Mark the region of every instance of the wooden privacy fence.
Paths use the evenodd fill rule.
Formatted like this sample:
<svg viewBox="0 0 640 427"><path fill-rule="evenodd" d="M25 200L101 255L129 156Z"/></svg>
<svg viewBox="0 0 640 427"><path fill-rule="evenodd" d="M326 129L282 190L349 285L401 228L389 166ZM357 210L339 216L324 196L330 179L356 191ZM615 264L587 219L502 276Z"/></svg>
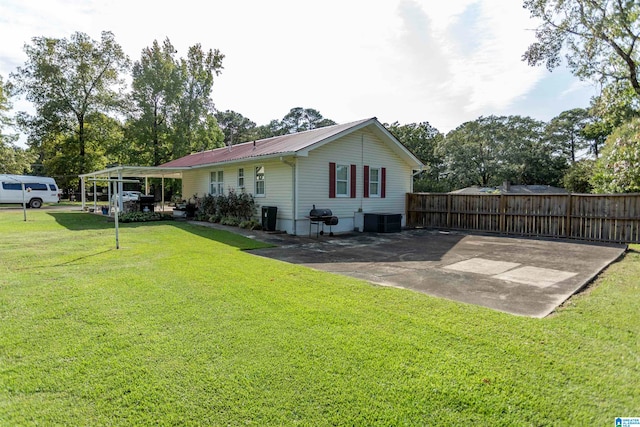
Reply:
<svg viewBox="0 0 640 427"><path fill-rule="evenodd" d="M626 243L640 243L640 194L619 194L593 195L589 194L489 195L442 194L424 193L408 193L406 203L406 222L408 227L421 227L479 231L500 233L510 235L557 237L603 242Z"/></svg>

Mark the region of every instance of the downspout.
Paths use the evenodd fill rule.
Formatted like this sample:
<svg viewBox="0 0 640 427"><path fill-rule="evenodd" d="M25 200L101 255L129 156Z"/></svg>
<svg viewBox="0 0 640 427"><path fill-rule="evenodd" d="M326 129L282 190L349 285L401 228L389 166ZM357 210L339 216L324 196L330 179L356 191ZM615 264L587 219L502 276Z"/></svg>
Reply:
<svg viewBox="0 0 640 427"><path fill-rule="evenodd" d="M362 193L361 191L359 212L363 212L364 187L364 133L361 133L361 165L363 172L362 176L363 178L362 180L363 184L363 189ZM355 221L355 216L354 219Z"/></svg>
<svg viewBox="0 0 640 427"><path fill-rule="evenodd" d="M293 216L292 214L293 222L293 235L297 235L297 216L298 208L297 204L298 200L297 194L298 190L297 183L297 167L296 169L297 161L297 157L295 157L293 162L285 160L281 157L282 162L288 165L292 168L292 184L293 188L292 195L292 200Z"/></svg>

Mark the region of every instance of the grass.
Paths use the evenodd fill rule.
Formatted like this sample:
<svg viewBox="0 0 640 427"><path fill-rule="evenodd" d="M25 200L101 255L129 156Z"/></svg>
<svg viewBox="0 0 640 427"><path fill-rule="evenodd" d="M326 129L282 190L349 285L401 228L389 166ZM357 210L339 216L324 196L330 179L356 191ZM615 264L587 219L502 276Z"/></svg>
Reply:
<svg viewBox="0 0 640 427"><path fill-rule="evenodd" d="M365 282L258 257L242 251L262 244L233 234L181 223L122 224L120 235L121 250L115 250L113 225L97 214L33 211L24 223L20 211L0 211L0 425L471 425L612 425L616 416L637 416L640 405L639 291L640 259L637 245L622 261L611 266L588 292L576 297L554 315L544 319L523 318L398 289L378 287Z"/></svg>

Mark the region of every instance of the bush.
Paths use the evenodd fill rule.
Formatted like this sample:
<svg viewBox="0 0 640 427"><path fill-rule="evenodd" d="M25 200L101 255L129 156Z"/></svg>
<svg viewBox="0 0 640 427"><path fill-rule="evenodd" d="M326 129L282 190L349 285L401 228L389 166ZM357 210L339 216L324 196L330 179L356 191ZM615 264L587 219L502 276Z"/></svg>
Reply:
<svg viewBox="0 0 640 427"><path fill-rule="evenodd" d="M120 222L126 223L139 222L146 222L167 220L171 220L174 218L172 216L164 214L157 212L131 212L127 213L123 213L119 214L118 218Z"/></svg>
<svg viewBox="0 0 640 427"><path fill-rule="evenodd" d="M222 225L233 226L238 226L240 222L236 217L223 217L220 222Z"/></svg>
<svg viewBox="0 0 640 427"><path fill-rule="evenodd" d="M596 193L619 193L640 192L640 117L620 126L608 137L601 157L598 161L591 181Z"/></svg>
<svg viewBox="0 0 640 427"><path fill-rule="evenodd" d="M207 218L212 222L216 222L220 221L224 218L234 218L238 221L236 225L242 221L249 221L256 213L256 206L255 201L252 195L243 192L238 194L231 188L227 195L219 195L215 196L208 194L203 197L198 199L199 206L197 215L198 217ZM211 221L211 218L218 219L215 221Z"/></svg>
<svg viewBox="0 0 640 427"><path fill-rule="evenodd" d="M252 220L244 221L240 222L239 227L245 229L252 230L261 230L262 228L261 224L256 220L254 219L250 219Z"/></svg>

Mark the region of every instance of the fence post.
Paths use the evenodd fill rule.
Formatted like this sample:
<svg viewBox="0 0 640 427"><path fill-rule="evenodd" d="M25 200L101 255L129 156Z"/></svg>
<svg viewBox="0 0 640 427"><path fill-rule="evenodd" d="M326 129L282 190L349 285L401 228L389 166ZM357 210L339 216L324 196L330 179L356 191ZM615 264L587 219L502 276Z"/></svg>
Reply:
<svg viewBox="0 0 640 427"><path fill-rule="evenodd" d="M451 227L451 198L452 198L451 194L447 194L447 228L450 229Z"/></svg>
<svg viewBox="0 0 640 427"><path fill-rule="evenodd" d="M566 211L565 237L570 238L571 236L571 223L572 201L572 195L570 192L567 196Z"/></svg>
<svg viewBox="0 0 640 427"><path fill-rule="evenodd" d="M500 195L499 210L499 229L500 233L505 233L505 225L506 219L505 221L506 213L506 200L505 195L501 193Z"/></svg>

